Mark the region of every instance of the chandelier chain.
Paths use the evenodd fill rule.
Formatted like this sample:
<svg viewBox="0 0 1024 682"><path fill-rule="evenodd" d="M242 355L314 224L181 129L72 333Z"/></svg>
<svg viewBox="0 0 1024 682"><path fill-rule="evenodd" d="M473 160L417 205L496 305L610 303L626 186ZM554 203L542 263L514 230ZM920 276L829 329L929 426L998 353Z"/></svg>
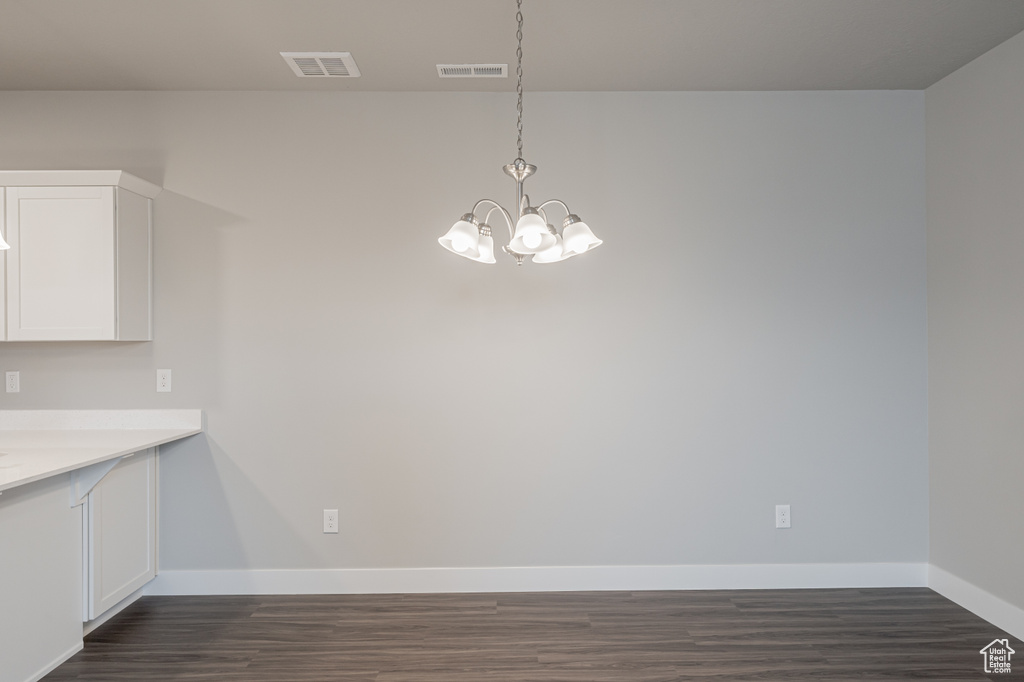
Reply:
<svg viewBox="0 0 1024 682"><path fill-rule="evenodd" d="M521 10L522 6L522 0L517 0L517 46L517 110L518 114L517 127L518 136L517 141L518 159L523 159L523 126L522 122L523 106L523 95L522 78L523 74L522 63L522 39L523 15Z"/></svg>

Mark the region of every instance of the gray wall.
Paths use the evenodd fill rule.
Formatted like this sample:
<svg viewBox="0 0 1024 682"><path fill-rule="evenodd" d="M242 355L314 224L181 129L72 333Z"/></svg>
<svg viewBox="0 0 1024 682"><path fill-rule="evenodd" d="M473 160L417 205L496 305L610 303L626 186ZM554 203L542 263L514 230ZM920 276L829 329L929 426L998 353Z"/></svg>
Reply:
<svg viewBox="0 0 1024 682"><path fill-rule="evenodd" d="M1024 266L1024 79L1024 35L1018 35L927 90L928 255L930 499L930 560L932 564L1023 609L1024 523L1024 359Z"/></svg>
<svg viewBox="0 0 1024 682"><path fill-rule="evenodd" d="M201 407L208 415L208 434L164 449L161 476L161 564L164 569L512 566L927 561L928 510L924 101L922 92L826 92L818 93L527 93L525 157L541 169L526 185L534 199L563 198L606 242L597 251L558 265L478 265L442 251L435 240L480 197L513 203L514 185L499 169L515 156L515 103L513 94L249 93L0 93L0 157L7 168L122 168L166 187L155 203L155 340L150 343L3 344L0 368L21 370L22 393L0 395L1 408ZM321 508L341 508L341 535L321 535ZM155 394L155 368L174 369L173 394ZM774 529L776 503L792 504L793 529Z"/></svg>

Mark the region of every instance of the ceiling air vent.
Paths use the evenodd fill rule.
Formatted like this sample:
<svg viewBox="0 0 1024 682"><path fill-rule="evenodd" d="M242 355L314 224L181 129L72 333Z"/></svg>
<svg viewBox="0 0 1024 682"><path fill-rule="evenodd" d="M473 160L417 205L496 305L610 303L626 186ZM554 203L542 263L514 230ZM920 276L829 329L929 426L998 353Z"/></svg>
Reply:
<svg viewBox="0 0 1024 682"><path fill-rule="evenodd" d="M508 78L508 64L437 64L437 70L440 78Z"/></svg>
<svg viewBox="0 0 1024 682"><path fill-rule="evenodd" d="M282 52L280 53L298 77L359 77L361 74L354 60L349 52Z"/></svg>

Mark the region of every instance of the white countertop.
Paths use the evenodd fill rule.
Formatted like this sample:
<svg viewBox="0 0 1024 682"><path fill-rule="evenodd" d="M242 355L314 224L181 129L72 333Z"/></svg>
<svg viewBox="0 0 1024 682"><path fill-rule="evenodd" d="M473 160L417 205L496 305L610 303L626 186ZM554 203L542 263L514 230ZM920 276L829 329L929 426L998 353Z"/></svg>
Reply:
<svg viewBox="0 0 1024 682"><path fill-rule="evenodd" d="M143 450L202 432L202 410L0 410L0 491L22 485Z"/></svg>

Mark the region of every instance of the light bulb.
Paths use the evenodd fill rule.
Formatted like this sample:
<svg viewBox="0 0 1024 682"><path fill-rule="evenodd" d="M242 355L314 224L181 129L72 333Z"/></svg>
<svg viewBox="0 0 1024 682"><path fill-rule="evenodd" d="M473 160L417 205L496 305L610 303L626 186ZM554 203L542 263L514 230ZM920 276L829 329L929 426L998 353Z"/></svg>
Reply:
<svg viewBox="0 0 1024 682"><path fill-rule="evenodd" d="M555 235L550 231L544 218L537 209L525 207L522 215L517 222L512 240L508 247L517 253L527 255L535 254L551 247L555 241Z"/></svg>
<svg viewBox="0 0 1024 682"><path fill-rule="evenodd" d="M523 244L530 249L535 249L541 244L542 238L541 233L531 232L533 233L528 233L523 236Z"/></svg>
<svg viewBox="0 0 1024 682"><path fill-rule="evenodd" d="M464 235L457 235L452 237L451 243L452 249L460 253L464 252L470 247L470 239Z"/></svg>

